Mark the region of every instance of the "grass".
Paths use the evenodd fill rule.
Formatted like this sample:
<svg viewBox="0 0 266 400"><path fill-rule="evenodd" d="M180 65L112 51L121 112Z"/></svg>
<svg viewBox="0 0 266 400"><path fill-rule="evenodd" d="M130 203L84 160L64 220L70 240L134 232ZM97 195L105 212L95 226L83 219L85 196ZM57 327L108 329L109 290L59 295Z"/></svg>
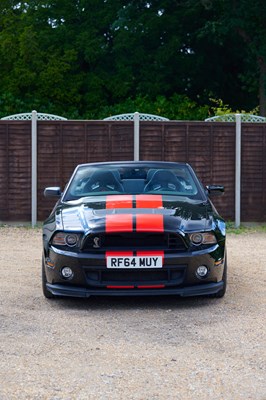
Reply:
<svg viewBox="0 0 266 400"><path fill-rule="evenodd" d="M36 223L38 224L34 227L32 227L30 223L11 223L5 222L7 223L0 223L0 228L19 228L29 230L38 230L42 228L42 223Z"/></svg>
<svg viewBox="0 0 266 400"><path fill-rule="evenodd" d="M229 233L238 234L251 233L262 232L266 233L266 224L258 224L240 225L240 227L235 229L234 222L230 221L227 221L226 224L226 232Z"/></svg>

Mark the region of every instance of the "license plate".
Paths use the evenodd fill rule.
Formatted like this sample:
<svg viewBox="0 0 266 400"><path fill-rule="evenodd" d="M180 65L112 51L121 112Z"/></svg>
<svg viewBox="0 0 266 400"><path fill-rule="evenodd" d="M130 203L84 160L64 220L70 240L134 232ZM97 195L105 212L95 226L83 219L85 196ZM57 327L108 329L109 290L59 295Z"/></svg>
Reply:
<svg viewBox="0 0 266 400"><path fill-rule="evenodd" d="M144 269L149 268L162 268L162 256L144 256L118 257L114 257L108 256L107 259L107 268L118 268L127 269L140 268Z"/></svg>

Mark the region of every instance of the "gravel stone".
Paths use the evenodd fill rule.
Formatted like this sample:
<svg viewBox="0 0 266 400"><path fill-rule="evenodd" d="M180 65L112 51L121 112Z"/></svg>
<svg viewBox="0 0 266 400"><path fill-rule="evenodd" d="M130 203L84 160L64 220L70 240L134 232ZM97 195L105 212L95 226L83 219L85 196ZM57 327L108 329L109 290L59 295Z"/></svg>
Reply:
<svg viewBox="0 0 266 400"><path fill-rule="evenodd" d="M48 300L43 297L41 289L41 230L10 227L0 227L0 400L95 400L125 399L132 400L184 400L188 399L217 400L266 400L265 369L265 279L266 233L257 233L236 235L230 234L227 241L228 261L228 289L224 299L163 297L120 298L94 297L87 299L77 299L65 298Z"/></svg>

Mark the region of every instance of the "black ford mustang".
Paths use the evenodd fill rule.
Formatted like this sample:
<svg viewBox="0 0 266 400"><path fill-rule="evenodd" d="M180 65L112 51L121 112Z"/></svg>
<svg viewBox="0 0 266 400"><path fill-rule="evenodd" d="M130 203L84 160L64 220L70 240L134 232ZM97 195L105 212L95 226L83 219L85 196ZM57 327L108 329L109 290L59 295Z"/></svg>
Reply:
<svg viewBox="0 0 266 400"><path fill-rule="evenodd" d="M49 218L43 224L43 255L42 276L44 296L48 298L60 296L88 297L92 295L161 295L166 294L186 296L201 295L211 295L215 297L221 297L225 294L227 271L225 241L225 221L219 216L208 196L212 194L221 194L224 190L222 186L208 186L204 189L191 167L184 163L152 162L116 162L78 165L63 193L56 187L45 188L45 196L54 196L59 198Z"/></svg>

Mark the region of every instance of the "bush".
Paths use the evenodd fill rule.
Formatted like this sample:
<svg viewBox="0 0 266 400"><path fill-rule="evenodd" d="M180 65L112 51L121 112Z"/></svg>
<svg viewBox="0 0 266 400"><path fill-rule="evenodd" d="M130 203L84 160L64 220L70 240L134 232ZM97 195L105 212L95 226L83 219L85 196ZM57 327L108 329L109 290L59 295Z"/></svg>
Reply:
<svg viewBox="0 0 266 400"><path fill-rule="evenodd" d="M138 96L134 99L130 99L118 104L103 107L96 112L94 118L98 119L102 119L110 116L127 113L133 113L137 111L142 113L158 115L173 120L202 120L208 117L208 106L200 106L185 96L176 94L168 99L164 96L157 96L155 100L150 99L148 96ZM91 113L85 115L85 117L90 116L91 118Z"/></svg>

